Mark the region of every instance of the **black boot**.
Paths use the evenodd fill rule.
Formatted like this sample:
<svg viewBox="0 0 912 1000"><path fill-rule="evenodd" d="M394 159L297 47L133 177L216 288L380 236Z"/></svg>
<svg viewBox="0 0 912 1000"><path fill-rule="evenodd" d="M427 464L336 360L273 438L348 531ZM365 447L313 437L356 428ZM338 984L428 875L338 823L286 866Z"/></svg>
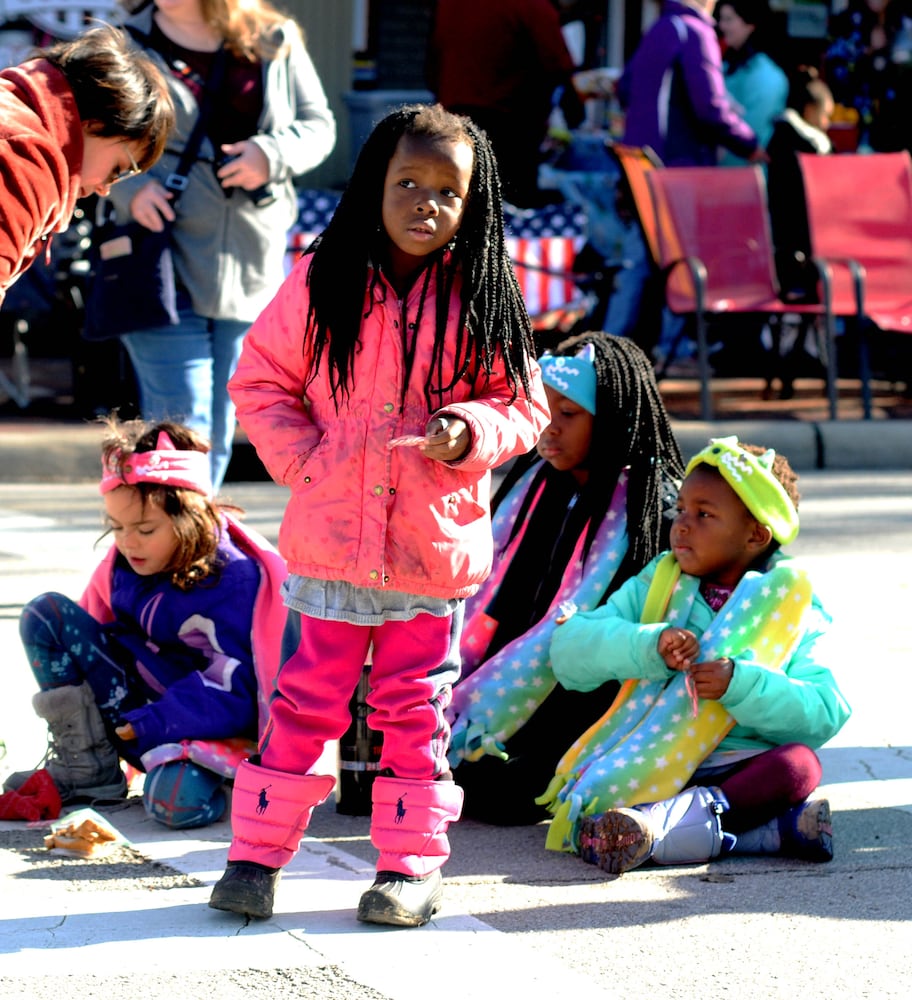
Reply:
<svg viewBox="0 0 912 1000"><path fill-rule="evenodd" d="M238 861L228 863L225 873L214 887L209 902L209 908L233 912L257 918L267 918L272 917L275 891L280 875L280 869L275 869L251 862Z"/></svg>
<svg viewBox="0 0 912 1000"><path fill-rule="evenodd" d="M421 926L427 923L442 906L442 877L439 869L424 877L405 875L401 873L386 871L378 872L373 885L361 896L357 913L358 920L371 923L399 926Z"/></svg>

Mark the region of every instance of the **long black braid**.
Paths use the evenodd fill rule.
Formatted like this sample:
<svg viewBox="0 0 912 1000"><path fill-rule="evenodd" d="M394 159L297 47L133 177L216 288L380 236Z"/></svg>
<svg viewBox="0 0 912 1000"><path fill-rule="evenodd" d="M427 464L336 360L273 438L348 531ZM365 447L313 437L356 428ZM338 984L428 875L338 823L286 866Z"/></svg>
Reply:
<svg viewBox="0 0 912 1000"><path fill-rule="evenodd" d="M656 382L652 362L632 340L600 332L586 332L562 342L552 353L573 356L591 343L594 353L593 362L597 376L596 405L588 462L589 478L585 488L590 498L592 512L583 555L587 555L609 506L618 477L623 467L630 466L626 507L629 548L605 597L649 562L666 542L662 514L672 505L685 465ZM516 463L498 492L498 501L538 457L534 451ZM547 462L537 476L542 478L556 473Z"/></svg>
<svg viewBox="0 0 912 1000"><path fill-rule="evenodd" d="M331 386L336 405L350 389L363 313L364 291L373 265L384 260L389 241L382 223L382 203L386 170L402 136L469 142L474 151L474 165L462 222L451 247L453 266L444 263L445 250L429 256L428 267L436 271L436 338L425 393L430 411L438 407L431 398L452 388L462 378L491 374L499 350L513 400L521 389L528 395L530 358L534 357L531 323L506 248L500 178L488 138L470 119L448 113L439 105L406 105L387 116L376 126L362 148L349 183L326 230L311 248L313 259L309 274L310 304L306 322L306 339L312 338L313 361L308 380L315 376L325 351L328 358ZM458 331L449 335L456 360L453 372L442 370L450 295L459 269L462 274ZM371 303L379 292L379 273L374 269L371 280Z"/></svg>

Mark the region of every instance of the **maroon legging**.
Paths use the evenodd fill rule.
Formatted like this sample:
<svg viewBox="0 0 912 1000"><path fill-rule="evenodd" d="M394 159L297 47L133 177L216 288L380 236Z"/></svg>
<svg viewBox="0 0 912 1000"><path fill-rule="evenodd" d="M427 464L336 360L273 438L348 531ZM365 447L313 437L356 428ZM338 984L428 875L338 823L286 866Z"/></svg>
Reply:
<svg viewBox="0 0 912 1000"><path fill-rule="evenodd" d="M791 742L740 761L726 768L701 770L696 773L689 784L706 786L711 785L721 788L729 802L730 810L722 815L723 830L737 834L759 827L805 800L820 784L823 769L815 752L805 745Z"/></svg>

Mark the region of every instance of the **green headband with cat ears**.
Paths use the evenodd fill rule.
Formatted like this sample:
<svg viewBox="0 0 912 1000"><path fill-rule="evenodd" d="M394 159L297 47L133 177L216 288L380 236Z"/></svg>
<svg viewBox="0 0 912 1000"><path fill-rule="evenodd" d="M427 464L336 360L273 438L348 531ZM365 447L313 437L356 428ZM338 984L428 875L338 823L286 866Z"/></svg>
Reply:
<svg viewBox="0 0 912 1000"><path fill-rule="evenodd" d="M685 476L690 474L698 465L705 464L716 468L756 520L770 528L774 539L782 545L790 544L797 537L799 530L798 512L784 488L771 471L776 454L773 448L758 456L746 451L739 446L737 436L712 439L709 445L690 459L685 471Z"/></svg>

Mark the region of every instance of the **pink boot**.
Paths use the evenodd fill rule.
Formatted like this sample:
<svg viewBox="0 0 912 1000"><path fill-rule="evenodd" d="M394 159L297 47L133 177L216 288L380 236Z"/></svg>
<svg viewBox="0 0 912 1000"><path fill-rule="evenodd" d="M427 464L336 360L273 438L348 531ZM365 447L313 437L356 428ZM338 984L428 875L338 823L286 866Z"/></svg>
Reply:
<svg viewBox="0 0 912 1000"><path fill-rule="evenodd" d="M214 888L209 903L210 907L264 918L272 915L274 894L280 871L293 857L307 828L314 808L325 800L333 788L336 779L327 775L297 775L268 769L245 760L239 767L235 780L232 804L232 839L227 870Z"/></svg>
<svg viewBox="0 0 912 1000"><path fill-rule="evenodd" d="M459 819L463 800L463 790L452 781L427 781L378 777L373 784L371 834L372 843L380 851L375 882L362 896L358 908L358 919L367 922L405 926L425 925L440 908L442 900L442 883L440 869L450 855L447 831L450 822Z"/></svg>

